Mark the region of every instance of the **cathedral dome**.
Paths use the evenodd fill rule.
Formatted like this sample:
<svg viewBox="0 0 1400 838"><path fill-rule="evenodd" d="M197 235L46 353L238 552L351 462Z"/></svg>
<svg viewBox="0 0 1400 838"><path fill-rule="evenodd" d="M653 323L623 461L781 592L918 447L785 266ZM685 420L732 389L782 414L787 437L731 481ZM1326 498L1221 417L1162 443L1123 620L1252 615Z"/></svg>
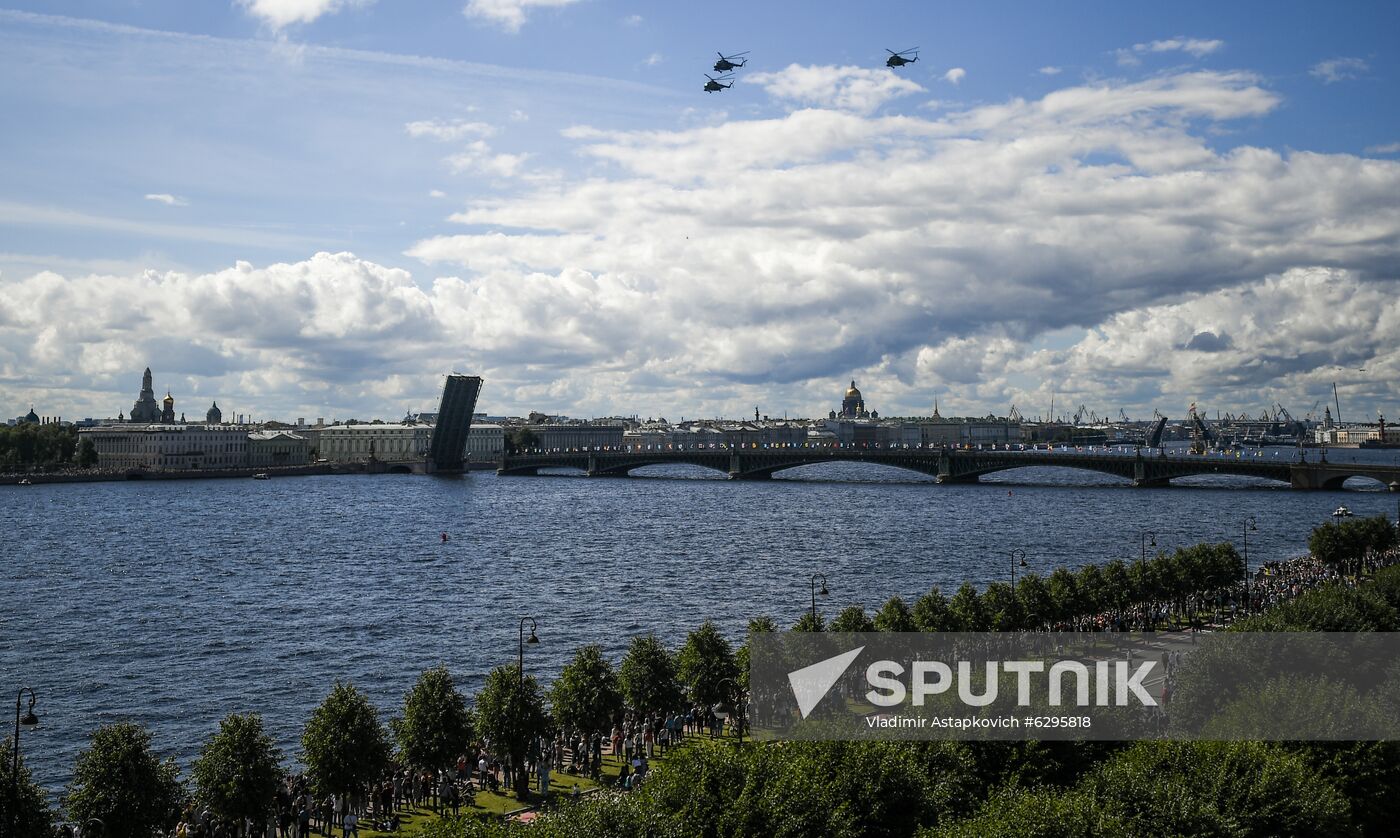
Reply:
<svg viewBox="0 0 1400 838"><path fill-rule="evenodd" d="M40 422L40 417L35 412L31 405L31 408L24 418L24 422L36 424Z"/></svg>
<svg viewBox="0 0 1400 838"><path fill-rule="evenodd" d="M846 398L853 398L857 399L861 398L861 393L855 384L854 380L852 379L850 387L845 394Z"/></svg>

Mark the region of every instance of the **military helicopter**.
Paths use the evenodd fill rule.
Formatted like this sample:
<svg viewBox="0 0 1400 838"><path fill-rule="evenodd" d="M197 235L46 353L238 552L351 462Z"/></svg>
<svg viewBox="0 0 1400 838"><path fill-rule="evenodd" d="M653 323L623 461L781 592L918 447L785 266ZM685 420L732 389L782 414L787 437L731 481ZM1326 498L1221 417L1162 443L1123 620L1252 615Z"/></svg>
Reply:
<svg viewBox="0 0 1400 838"><path fill-rule="evenodd" d="M735 63L735 59L740 59L749 53L746 51L729 56L717 52L720 58L714 65L713 70L719 73L727 73L735 69L746 66L746 59L742 59Z"/></svg>
<svg viewBox="0 0 1400 838"><path fill-rule="evenodd" d="M891 56L887 59L886 66L888 67L895 68L918 61L918 49L920 48L916 47L896 53L887 49ZM906 57L912 54L913 57Z"/></svg>
<svg viewBox="0 0 1400 838"><path fill-rule="evenodd" d="M703 89L707 92L716 92L725 89L732 88L734 82L732 81L728 84L722 84L723 81L733 79L732 74L722 75L717 79L705 74L708 80Z"/></svg>

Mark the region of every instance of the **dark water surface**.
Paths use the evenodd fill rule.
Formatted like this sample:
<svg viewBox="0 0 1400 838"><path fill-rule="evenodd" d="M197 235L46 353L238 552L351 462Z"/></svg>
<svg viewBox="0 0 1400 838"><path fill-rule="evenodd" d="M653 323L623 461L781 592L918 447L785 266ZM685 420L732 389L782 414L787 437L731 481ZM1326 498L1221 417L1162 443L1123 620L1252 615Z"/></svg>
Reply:
<svg viewBox="0 0 1400 838"><path fill-rule="evenodd" d="M95 726L117 720L137 720L154 730L156 748L186 767L222 716L257 710L291 758L302 724L336 679L354 681L390 716L421 669L446 662L466 692L476 691L489 668L515 659L520 615L537 617L541 644L526 648L527 671L551 678L579 646L596 641L616 660L632 636L653 631L671 645L708 617L738 642L748 618L767 613L788 626L809 606L811 572L826 573L832 594L819 605L828 618L850 603L873 609L893 593L912 600L928 589L1007 578L1009 549L1025 549L1031 571L1138 556L1140 531L1155 530L1160 550L1208 540L1239 540L1244 516L1258 517L1248 545L1252 564L1302 553L1308 531L1344 502L1358 515L1395 514L1398 499L1375 484L1344 492L1298 492L1239 478L1193 478L1197 488L1134 489L1109 476L1058 469L1025 469L985 478L981 485L938 486L916 474L860 464L829 464L786 472L771 482L728 482L702 470L652 468L633 479L588 479L574 476L442 479L408 476L347 476L0 487L0 685L9 696L23 683L37 690L42 726L22 738L25 757L41 782L55 790L67 782L75 756ZM1334 452L1331 459L1395 459L1395 452Z"/></svg>

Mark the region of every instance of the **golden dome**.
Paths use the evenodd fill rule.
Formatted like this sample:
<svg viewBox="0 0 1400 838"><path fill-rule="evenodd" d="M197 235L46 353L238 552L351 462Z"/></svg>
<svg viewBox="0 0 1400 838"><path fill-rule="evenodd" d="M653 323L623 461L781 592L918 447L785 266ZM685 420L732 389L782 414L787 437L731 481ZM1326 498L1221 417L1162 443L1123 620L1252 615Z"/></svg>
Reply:
<svg viewBox="0 0 1400 838"><path fill-rule="evenodd" d="M845 398L861 398L861 393L856 387L854 380L852 380L850 388L846 391Z"/></svg>

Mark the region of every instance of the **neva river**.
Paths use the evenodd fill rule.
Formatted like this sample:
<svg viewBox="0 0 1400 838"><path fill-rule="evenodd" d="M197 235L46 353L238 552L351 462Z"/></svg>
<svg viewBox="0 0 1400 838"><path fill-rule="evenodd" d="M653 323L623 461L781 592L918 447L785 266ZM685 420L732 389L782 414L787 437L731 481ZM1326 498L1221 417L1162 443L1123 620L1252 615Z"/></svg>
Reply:
<svg viewBox="0 0 1400 838"><path fill-rule="evenodd" d="M966 579L979 585L1008 576L1008 550L1023 549L1034 572L1139 556L1139 531L1154 530L1159 550L1224 538L1240 543L1243 517L1254 514L1260 527L1249 538L1250 564L1304 553L1307 533L1343 502L1359 515L1396 514L1398 496L1378 490L1302 493L1238 478L1195 478L1198 488L1134 489L1107 475L1057 469L1025 469L984 478L983 484L938 486L917 474L857 464L829 464L782 473L772 482L727 481L701 469L650 469L629 480L554 476L500 478L480 471L460 480L404 476L343 476L0 487L0 684L9 696L23 683L36 689L42 725L21 739L26 759L41 783L58 791L90 732L101 723L133 719L153 729L156 748L185 768L227 713L258 711L291 759L302 725L336 679L350 680L369 694L387 720L421 670L445 662L466 692L476 691L490 667L515 660L519 616L537 617L541 643L526 649L526 671L550 679L580 645L598 642L616 662L632 636L653 631L672 646L708 617L738 642L748 619L766 613L788 626L810 605L809 574L825 572L832 594L818 603L827 618L851 603L873 610L894 593L911 602L935 584L949 594ZM1333 451L1331 458L1397 461L1397 452Z"/></svg>

